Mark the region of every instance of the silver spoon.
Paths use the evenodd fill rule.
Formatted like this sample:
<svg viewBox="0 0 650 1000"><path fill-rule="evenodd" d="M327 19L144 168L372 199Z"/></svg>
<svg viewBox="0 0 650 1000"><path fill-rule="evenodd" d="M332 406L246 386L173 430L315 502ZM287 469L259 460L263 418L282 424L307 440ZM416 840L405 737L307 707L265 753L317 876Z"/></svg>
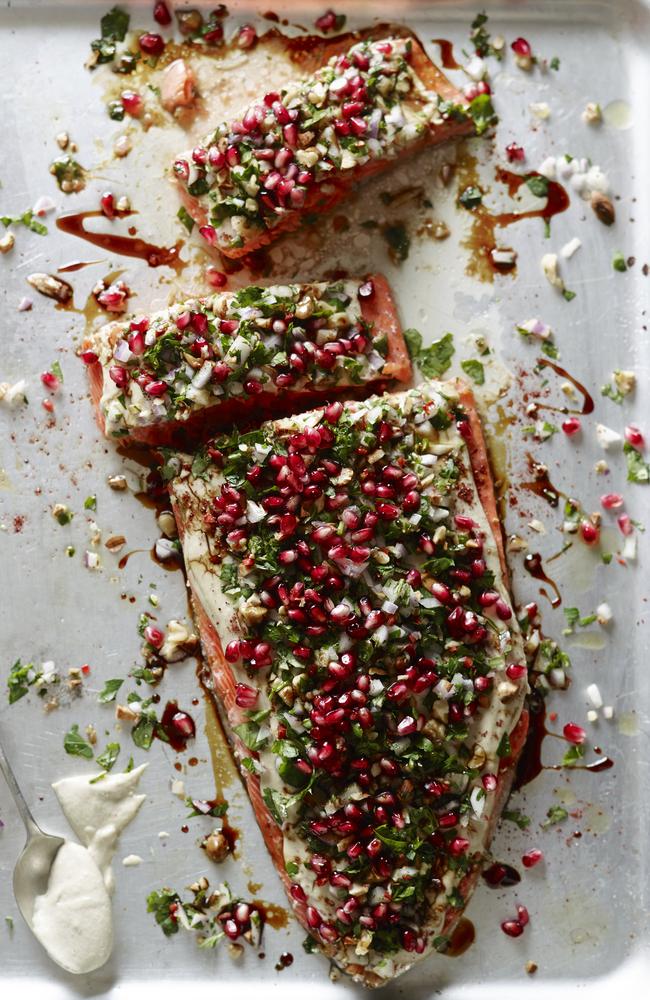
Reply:
<svg viewBox="0 0 650 1000"><path fill-rule="evenodd" d="M35 821L19 787L1 744L0 745L0 769L14 798L17 807L27 831L27 842L15 865L13 877L13 890L20 912L33 932L33 915L35 898L46 891L51 870L58 851L65 842L63 838L43 833Z"/></svg>

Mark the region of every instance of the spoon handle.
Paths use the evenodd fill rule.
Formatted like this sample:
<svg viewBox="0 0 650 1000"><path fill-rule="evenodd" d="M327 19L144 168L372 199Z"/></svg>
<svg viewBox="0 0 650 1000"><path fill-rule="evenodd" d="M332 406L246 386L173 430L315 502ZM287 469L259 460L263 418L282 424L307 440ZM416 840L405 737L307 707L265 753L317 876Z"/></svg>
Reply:
<svg viewBox="0 0 650 1000"><path fill-rule="evenodd" d="M13 796L19 812L29 835L41 832L35 821L27 804L10 765L1 743L0 744L0 769Z"/></svg>

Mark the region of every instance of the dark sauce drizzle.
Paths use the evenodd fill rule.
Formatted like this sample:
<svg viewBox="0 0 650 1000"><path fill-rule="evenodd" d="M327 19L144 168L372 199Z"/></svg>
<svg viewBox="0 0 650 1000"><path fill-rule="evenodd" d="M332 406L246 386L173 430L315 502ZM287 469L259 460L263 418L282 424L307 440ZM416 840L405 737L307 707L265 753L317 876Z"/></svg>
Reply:
<svg viewBox="0 0 650 1000"><path fill-rule="evenodd" d="M159 247L138 237L122 235L110 232L93 232L85 229L85 219L103 217L101 210L88 210L88 211L65 215L56 220L57 228L66 233L75 236L102 248L108 252L141 259L146 261L150 267L168 266L177 270L183 265L179 259L179 251L184 244L181 239L172 247ZM121 215L133 214L128 212Z"/></svg>

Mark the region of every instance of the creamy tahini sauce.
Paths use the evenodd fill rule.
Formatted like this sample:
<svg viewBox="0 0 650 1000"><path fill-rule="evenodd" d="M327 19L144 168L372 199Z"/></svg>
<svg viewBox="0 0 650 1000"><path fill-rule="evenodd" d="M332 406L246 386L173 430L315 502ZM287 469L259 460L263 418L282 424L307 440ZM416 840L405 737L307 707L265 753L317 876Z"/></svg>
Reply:
<svg viewBox="0 0 650 1000"><path fill-rule="evenodd" d="M33 916L33 931L50 956L67 971L78 974L90 972L104 965L110 956L113 946L112 906L102 873L88 850L72 841L65 841L55 858L46 892L35 900Z"/></svg>
<svg viewBox="0 0 650 1000"><path fill-rule="evenodd" d="M55 783L53 787L65 816L78 838L87 848L102 872L107 889L111 894L115 886L111 863L121 833L137 814L146 796L135 792L147 763L126 773L108 774L92 785L87 775L65 778Z"/></svg>
<svg viewBox="0 0 650 1000"><path fill-rule="evenodd" d="M113 933L111 896L115 886L111 864L120 834L136 815L146 797L135 792L141 776L148 765L144 764L130 772L114 775L106 774L92 785L93 775L74 776L57 781L53 787L68 822L83 844L65 841L55 858L46 892L35 899L32 930L52 958L67 971L78 974L91 972L105 964L113 949Z"/></svg>

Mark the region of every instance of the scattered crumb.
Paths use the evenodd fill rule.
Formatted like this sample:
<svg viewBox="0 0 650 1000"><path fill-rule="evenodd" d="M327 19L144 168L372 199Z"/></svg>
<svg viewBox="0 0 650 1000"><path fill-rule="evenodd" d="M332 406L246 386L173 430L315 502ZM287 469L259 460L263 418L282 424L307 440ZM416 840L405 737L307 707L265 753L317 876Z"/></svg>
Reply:
<svg viewBox="0 0 650 1000"><path fill-rule="evenodd" d="M123 867L135 867L140 865L143 860L140 856L135 854L131 854L123 858L122 863Z"/></svg>
<svg viewBox="0 0 650 1000"><path fill-rule="evenodd" d="M588 102L583 111L581 116L584 123L591 125L598 125L602 123L602 110L600 104L593 102Z"/></svg>

